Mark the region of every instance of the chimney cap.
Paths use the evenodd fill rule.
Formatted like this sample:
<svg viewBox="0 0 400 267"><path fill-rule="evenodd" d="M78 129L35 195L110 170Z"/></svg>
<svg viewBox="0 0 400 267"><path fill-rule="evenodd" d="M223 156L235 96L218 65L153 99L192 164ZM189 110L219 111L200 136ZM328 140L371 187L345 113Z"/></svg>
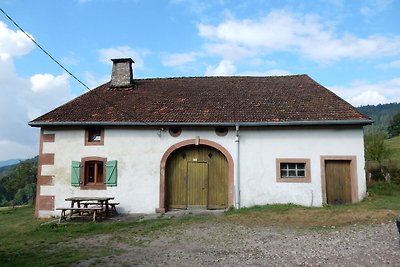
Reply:
<svg viewBox="0 0 400 267"><path fill-rule="evenodd" d="M124 63L122 62L136 63L130 58L114 58L116 59L112 59L110 60L114 63Z"/></svg>

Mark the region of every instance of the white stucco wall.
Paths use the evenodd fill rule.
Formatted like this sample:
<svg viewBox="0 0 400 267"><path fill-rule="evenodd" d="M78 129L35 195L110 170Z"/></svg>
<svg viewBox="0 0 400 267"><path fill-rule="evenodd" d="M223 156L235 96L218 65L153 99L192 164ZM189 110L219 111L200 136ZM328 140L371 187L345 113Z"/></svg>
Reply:
<svg viewBox="0 0 400 267"><path fill-rule="evenodd" d="M241 206L252 206L257 204L278 203L293 203L308 206L321 206L323 202L321 179L321 156L356 156L357 166L358 198L362 199L365 195L366 185L364 166L363 133L362 129L351 128L325 129L318 128L310 129L259 129L242 129L240 139L240 176ZM311 170L311 183L276 183L276 158L310 158Z"/></svg>
<svg viewBox="0 0 400 267"><path fill-rule="evenodd" d="M54 175L53 185L41 185L41 195L55 195L55 207L63 207L67 205L65 198L73 196L115 196L115 201L119 202L118 211L124 213L154 213L159 206L160 176L160 161L166 150L176 143L197 137L215 142L224 147L231 155L236 166L237 158L234 127L230 129L227 136L221 137L215 134L214 128L200 129L182 127L182 134L178 137L171 137L168 130L136 128L106 128L104 134L104 146L84 146L84 129L68 130L45 130L44 133L55 133L55 143L43 143L43 153L55 153L54 165L43 165L42 170L42 175ZM281 203L294 203L309 206L321 206L323 199L321 185L321 169L320 156L357 156L358 193L360 199L365 195L364 155L363 150L363 133L361 128L341 128L337 129L321 128L306 129L270 128L240 128L240 178L241 206L251 206L256 204ZM118 161L118 185L114 187L108 187L104 190L85 190L71 186L71 162L94 156ZM276 158L309 158L311 162L311 183L276 183ZM58 211L52 212L39 212L39 216L58 215Z"/></svg>

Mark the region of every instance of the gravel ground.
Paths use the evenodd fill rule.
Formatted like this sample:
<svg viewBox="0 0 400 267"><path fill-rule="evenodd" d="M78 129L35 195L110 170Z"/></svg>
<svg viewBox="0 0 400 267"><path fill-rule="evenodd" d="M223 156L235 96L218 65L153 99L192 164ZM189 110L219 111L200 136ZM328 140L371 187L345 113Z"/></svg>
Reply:
<svg viewBox="0 0 400 267"><path fill-rule="evenodd" d="M354 225L337 228L333 226L316 229L293 229L283 226L276 227L266 226L246 226L226 221L212 221L188 223L172 229L167 232L151 237L146 236L141 238L133 234L105 235L78 241L101 248L112 247L120 250L115 255L106 257L91 259L77 263L76 266L400 266L400 254L399 235L394 221L378 225Z"/></svg>

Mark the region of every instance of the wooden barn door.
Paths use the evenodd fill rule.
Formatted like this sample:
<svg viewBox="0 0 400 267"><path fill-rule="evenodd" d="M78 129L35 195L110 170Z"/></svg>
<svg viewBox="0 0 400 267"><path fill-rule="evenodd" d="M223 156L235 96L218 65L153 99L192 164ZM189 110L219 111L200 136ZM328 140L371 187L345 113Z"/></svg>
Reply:
<svg viewBox="0 0 400 267"><path fill-rule="evenodd" d="M188 162L187 171L187 179L188 183L187 194L187 204L188 208L207 208L208 174L208 162Z"/></svg>
<svg viewBox="0 0 400 267"><path fill-rule="evenodd" d="M224 155L218 151L209 151L208 156L207 154L209 165L209 178L208 185L209 183L208 200L208 209L224 209L228 207L228 163Z"/></svg>
<svg viewBox="0 0 400 267"><path fill-rule="evenodd" d="M224 155L219 151L211 147L199 145L200 146L192 146L184 147L174 152L168 160L166 165L167 185L167 208L172 209L198 208L219 209L223 209L227 208L228 202L228 163Z"/></svg>
<svg viewBox="0 0 400 267"><path fill-rule="evenodd" d="M351 180L350 165L350 161L346 160L326 160L325 163L326 195L328 205L329 204L336 204L351 203Z"/></svg>

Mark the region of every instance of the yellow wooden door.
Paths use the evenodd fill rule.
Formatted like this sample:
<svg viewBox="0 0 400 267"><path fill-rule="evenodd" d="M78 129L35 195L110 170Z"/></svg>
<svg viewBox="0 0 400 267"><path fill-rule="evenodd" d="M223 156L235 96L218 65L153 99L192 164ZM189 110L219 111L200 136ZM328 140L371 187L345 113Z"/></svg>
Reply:
<svg viewBox="0 0 400 267"><path fill-rule="evenodd" d="M187 191L187 204L188 208L206 208L207 204L208 180L208 166L207 162L188 162L187 169L187 182L188 186Z"/></svg>
<svg viewBox="0 0 400 267"><path fill-rule="evenodd" d="M168 208L173 209L185 209L187 206L187 181L186 177L187 171L187 162L185 161L186 155L180 151L176 151L171 157L168 161L166 166L167 182L167 204Z"/></svg>
<svg viewBox="0 0 400 267"><path fill-rule="evenodd" d="M228 163L224 155L219 151L211 147L199 145L200 146L190 146L184 147L176 151L171 155L166 164L167 184L167 208L172 209L192 208L199 207L213 209L222 209L227 208L228 198Z"/></svg>
<svg viewBox="0 0 400 267"><path fill-rule="evenodd" d="M328 204L334 204L351 203L351 186L350 165L350 161L342 160L330 160L325 162L325 166L326 188L326 196Z"/></svg>
<svg viewBox="0 0 400 267"><path fill-rule="evenodd" d="M224 209L228 207L228 163L224 155L220 152L216 150L212 150L207 153L209 168L209 179L208 184L209 188L208 193L208 202L207 209Z"/></svg>

